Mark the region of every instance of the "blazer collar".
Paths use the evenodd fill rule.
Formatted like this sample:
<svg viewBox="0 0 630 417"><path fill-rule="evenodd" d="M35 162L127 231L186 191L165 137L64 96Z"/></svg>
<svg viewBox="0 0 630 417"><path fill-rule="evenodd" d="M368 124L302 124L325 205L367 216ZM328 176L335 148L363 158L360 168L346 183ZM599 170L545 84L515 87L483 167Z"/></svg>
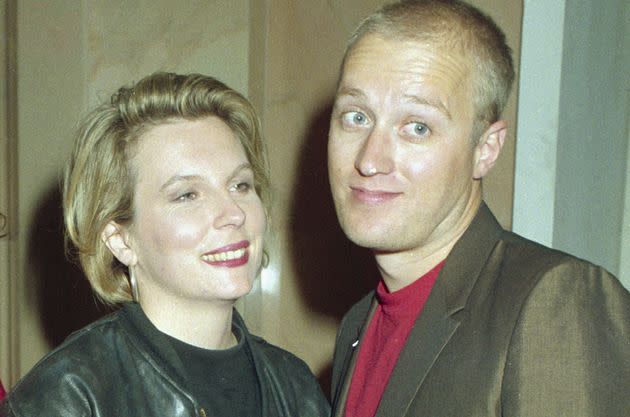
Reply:
<svg viewBox="0 0 630 417"><path fill-rule="evenodd" d="M453 314L464 307L475 283L502 234L503 230L487 206L482 202L475 217L466 231L455 245L447 257L446 262L436 283L437 288L443 287L444 302L449 314Z"/></svg>

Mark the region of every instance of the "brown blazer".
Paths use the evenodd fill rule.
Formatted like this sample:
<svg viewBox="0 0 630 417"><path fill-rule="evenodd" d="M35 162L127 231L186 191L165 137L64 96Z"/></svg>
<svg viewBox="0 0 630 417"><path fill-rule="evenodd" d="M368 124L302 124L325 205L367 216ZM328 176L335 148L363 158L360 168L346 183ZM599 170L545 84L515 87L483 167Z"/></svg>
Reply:
<svg viewBox="0 0 630 417"><path fill-rule="evenodd" d="M473 222L451 251L421 315L415 324L393 371L376 413L378 417L422 416L433 417L496 416L613 417L630 416L630 295L613 276L601 268L563 253L546 248L502 229L488 208L483 203ZM371 292L344 316L338 336L333 364L333 416L342 416L361 336L376 306Z"/></svg>

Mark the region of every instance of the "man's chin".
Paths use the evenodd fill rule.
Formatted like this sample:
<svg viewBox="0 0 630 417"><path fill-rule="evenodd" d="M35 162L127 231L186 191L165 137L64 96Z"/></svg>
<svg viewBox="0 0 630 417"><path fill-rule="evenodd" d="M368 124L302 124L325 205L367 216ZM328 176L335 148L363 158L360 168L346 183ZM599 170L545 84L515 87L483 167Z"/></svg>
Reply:
<svg viewBox="0 0 630 417"><path fill-rule="evenodd" d="M396 244L396 234L388 233L372 229L366 232L354 230L352 231L345 231L348 238L356 245L370 250L374 252L394 252L399 250Z"/></svg>

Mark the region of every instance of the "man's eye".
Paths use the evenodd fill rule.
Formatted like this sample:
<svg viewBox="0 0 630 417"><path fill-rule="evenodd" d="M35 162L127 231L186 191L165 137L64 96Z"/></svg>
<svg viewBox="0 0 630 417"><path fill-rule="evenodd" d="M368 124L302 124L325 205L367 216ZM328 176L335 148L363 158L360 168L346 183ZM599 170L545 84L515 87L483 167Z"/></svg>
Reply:
<svg viewBox="0 0 630 417"><path fill-rule="evenodd" d="M429 135L430 131L427 125L423 123L419 122L413 122L409 123L403 127L403 130L406 134L418 137L423 137Z"/></svg>
<svg viewBox="0 0 630 417"><path fill-rule="evenodd" d="M353 125L362 125L367 124L368 120L365 114L361 112L355 111L350 111L352 112L347 112L342 115L342 120L344 124Z"/></svg>

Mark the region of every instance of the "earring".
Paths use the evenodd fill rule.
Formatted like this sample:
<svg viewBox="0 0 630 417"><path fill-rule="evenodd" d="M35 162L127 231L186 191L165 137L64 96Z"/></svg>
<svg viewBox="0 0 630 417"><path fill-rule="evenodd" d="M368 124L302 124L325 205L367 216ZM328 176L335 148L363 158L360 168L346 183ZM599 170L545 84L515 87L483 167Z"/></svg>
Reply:
<svg viewBox="0 0 630 417"><path fill-rule="evenodd" d="M133 301L138 303L139 299L139 294L137 281L133 272L133 269L129 268L129 279L132 295Z"/></svg>

